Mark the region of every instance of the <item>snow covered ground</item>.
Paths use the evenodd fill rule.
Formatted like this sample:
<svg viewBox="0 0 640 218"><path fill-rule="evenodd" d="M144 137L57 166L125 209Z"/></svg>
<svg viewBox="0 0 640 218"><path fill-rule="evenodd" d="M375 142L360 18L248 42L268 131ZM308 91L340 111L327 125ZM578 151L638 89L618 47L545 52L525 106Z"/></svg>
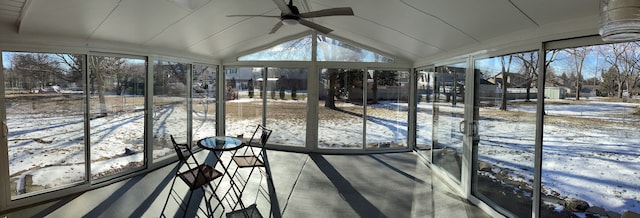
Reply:
<svg viewBox="0 0 640 218"><path fill-rule="evenodd" d="M578 198L600 207L621 213L628 210L640 213L640 137L638 116L628 115L637 111L640 105L629 103L612 103L591 100L581 104L548 104L545 109L547 114L557 117L587 118L599 120L603 123L572 123L571 119L557 119L544 125L543 186L545 193L563 198ZM12 115L8 114L10 175L17 186L25 177L30 176L34 185L48 188L82 181L84 176L83 125L81 117L58 117L53 114L46 116ZM535 122L507 123L503 120L484 116L480 121L480 160L490 163L497 169L509 169L509 178L532 184L533 150ZM92 176L131 166L142 161L142 133L143 112L118 114L95 120L92 125L101 128L91 137L109 139L92 148ZM406 120L393 121L400 119L394 112L385 117L379 114L367 122L367 136L374 137L373 142L391 141L396 142L406 140ZM355 116L353 121L345 120L321 120L319 130L327 141L324 146L361 144L362 138L359 132L355 132L349 137L340 137L345 131L362 130L361 122ZM297 146L304 146L306 123L293 119L293 124L287 119L270 120L269 127L287 132L274 132L269 142ZM425 112L418 115L419 143L431 144L430 139L423 136L432 134L431 121L434 117L430 114L432 105L420 103L419 108ZM243 134L248 137L252 131L248 126L255 126L259 120L238 120L227 123L227 135ZM199 126L193 137L198 138L212 134L212 121L204 126ZM511 106L510 111L528 114L535 113L535 105ZM387 103L373 106L379 108L396 108L406 110L406 104ZM155 150L154 156L162 156L173 151L166 148ZM481 114L495 109L483 108ZM174 113L187 113L182 110L175 110ZM165 129L154 129L154 131L168 131ZM126 148L133 152L126 154Z"/></svg>

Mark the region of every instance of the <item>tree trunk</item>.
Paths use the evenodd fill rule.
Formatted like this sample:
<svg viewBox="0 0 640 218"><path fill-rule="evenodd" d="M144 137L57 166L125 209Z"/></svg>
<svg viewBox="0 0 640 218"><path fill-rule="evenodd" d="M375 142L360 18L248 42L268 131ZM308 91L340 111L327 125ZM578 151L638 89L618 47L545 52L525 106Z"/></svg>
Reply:
<svg viewBox="0 0 640 218"><path fill-rule="evenodd" d="M96 78L97 86L99 97L100 109L100 113L104 115L105 114L107 113L106 100L104 94L104 79L103 72L99 71L101 70L96 70Z"/></svg>
<svg viewBox="0 0 640 218"><path fill-rule="evenodd" d="M508 76L508 72L503 72L502 84L502 88L501 103L500 110L502 110L506 111L507 109L507 87L508 81L507 83Z"/></svg>
<svg viewBox="0 0 640 218"><path fill-rule="evenodd" d="M617 94L618 98L622 98L623 96L622 97L623 93L623 88L624 82L618 82L618 92Z"/></svg>
<svg viewBox="0 0 640 218"><path fill-rule="evenodd" d="M578 82L575 87L576 89L576 100L580 100L580 85Z"/></svg>
<svg viewBox="0 0 640 218"><path fill-rule="evenodd" d="M372 104L377 104L377 93L378 89L377 85L378 81L377 77L374 74L373 78L372 91Z"/></svg>
<svg viewBox="0 0 640 218"><path fill-rule="evenodd" d="M337 72L334 70L329 70L329 86L327 91L327 95L325 101L325 107L331 108L335 108L335 88L337 81Z"/></svg>

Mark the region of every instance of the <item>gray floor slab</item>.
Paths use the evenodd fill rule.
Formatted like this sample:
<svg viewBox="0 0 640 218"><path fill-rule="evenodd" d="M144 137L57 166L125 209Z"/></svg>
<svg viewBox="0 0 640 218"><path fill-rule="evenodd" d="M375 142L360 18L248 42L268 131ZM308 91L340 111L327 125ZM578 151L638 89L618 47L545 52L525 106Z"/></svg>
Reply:
<svg viewBox="0 0 640 218"><path fill-rule="evenodd" d="M467 203L432 173L430 168L412 152L363 155L331 155L309 154L275 151L268 151L268 159L273 178L274 195L259 195L258 188L266 190L270 183L254 174L249 180L243 199L247 206L255 204L262 217L489 217L481 209ZM58 200L12 212L6 217L159 217L164 205L175 170L173 164L150 173L112 184L108 186ZM177 203L170 202L164 211L167 217L181 216ZM195 195L194 204L206 207L200 193ZM192 207L187 216L191 217L204 215ZM227 211L216 210L215 217L225 217L229 210L227 206ZM186 186L176 185L177 192L186 193ZM240 178L248 177L248 171L240 169ZM209 155L200 151L199 158L206 159ZM276 201L278 206L271 207L271 203ZM228 181L221 180L223 187ZM271 213L271 208L275 208L276 212ZM231 157L223 155L223 159Z"/></svg>

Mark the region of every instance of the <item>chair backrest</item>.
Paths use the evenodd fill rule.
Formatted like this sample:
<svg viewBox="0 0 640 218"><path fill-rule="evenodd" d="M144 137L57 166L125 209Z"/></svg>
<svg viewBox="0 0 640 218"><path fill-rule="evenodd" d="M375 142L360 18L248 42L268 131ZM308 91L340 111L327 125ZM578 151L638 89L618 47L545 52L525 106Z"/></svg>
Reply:
<svg viewBox="0 0 640 218"><path fill-rule="evenodd" d="M260 125L262 128L262 132L261 136L260 141L261 146L264 147L266 144L272 132L272 130L268 129L265 127Z"/></svg>
<svg viewBox="0 0 640 218"><path fill-rule="evenodd" d="M251 145L255 138L258 134L260 135L260 139L258 143L260 144L260 147L264 147L266 144L272 132L272 130L266 128L264 125L260 124L256 127L256 128L249 142L249 145Z"/></svg>
<svg viewBox="0 0 640 218"><path fill-rule="evenodd" d="M178 157L180 161L184 163L185 162L187 161L187 156L186 158L182 150L182 149L176 142L173 136L174 135L170 135L170 138L172 142L174 149L175 150Z"/></svg>

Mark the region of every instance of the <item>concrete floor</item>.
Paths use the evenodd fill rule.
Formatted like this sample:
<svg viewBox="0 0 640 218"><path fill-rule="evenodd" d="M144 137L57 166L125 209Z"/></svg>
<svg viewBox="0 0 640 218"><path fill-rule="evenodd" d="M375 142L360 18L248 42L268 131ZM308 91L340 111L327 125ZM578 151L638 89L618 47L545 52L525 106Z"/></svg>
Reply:
<svg viewBox="0 0 640 218"><path fill-rule="evenodd" d="M268 159L273 178L272 184L254 172L242 198L246 206L254 204L262 217L431 217L490 217L480 209L468 203L456 194L436 176L432 175L432 170L413 152L363 155L331 155L309 154L275 151L268 151ZM9 217L160 217L176 168L173 164L155 171L84 193L3 215ZM164 214L167 217L183 216L176 202L170 200ZM229 182L226 178L215 180L221 184L218 194L222 195L228 190ZM191 203L205 208L205 203L202 199L202 192L196 192ZM192 217L206 216L195 207L191 207L185 216ZM226 217L230 211L229 206L225 206L226 212L219 208L214 212L214 217ZM211 162L213 156L204 151L195 155L200 159ZM187 193L187 187L177 179L175 190L181 193ZM261 195L257 188L262 188L267 194L270 183L275 190L275 194ZM240 169L242 176L237 178L246 178L248 169ZM222 160L230 158L226 154Z"/></svg>

